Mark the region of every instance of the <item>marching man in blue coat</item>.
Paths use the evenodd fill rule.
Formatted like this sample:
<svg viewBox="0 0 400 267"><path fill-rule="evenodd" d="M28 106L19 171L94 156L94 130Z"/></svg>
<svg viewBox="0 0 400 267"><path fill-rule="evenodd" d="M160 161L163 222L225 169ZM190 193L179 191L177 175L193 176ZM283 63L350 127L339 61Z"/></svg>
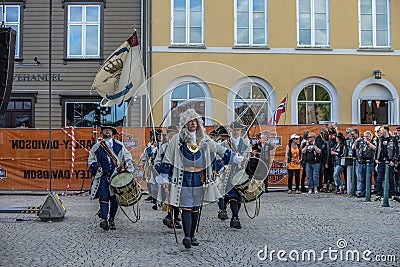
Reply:
<svg viewBox="0 0 400 267"><path fill-rule="evenodd" d="M113 138L118 133L117 129L111 126L101 126L101 132L103 140L97 143L91 148L88 160L88 162L93 179L90 198L92 199L99 198L100 206L100 217L103 219L99 226L105 230L115 230L116 228L114 220L118 207L118 203L115 195L110 185L111 179L124 165L127 170L133 171L134 165L131 154L125 147L123 143Z"/></svg>

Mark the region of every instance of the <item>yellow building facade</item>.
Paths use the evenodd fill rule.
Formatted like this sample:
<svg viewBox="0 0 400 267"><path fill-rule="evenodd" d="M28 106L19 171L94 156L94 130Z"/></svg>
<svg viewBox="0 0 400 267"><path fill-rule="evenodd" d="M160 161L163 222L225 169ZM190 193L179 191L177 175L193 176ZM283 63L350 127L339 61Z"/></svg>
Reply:
<svg viewBox="0 0 400 267"><path fill-rule="evenodd" d="M152 0L151 27L148 33L149 44L151 48L151 76L150 89L155 124L177 124L179 111L191 106L203 114L207 125L228 124L240 116L245 124L250 124L255 120L260 124L274 123L274 114L282 99L287 96L286 111L276 124L311 124L332 121L342 124L399 124L400 54L400 15L400 1L381 0L190 0Z"/></svg>

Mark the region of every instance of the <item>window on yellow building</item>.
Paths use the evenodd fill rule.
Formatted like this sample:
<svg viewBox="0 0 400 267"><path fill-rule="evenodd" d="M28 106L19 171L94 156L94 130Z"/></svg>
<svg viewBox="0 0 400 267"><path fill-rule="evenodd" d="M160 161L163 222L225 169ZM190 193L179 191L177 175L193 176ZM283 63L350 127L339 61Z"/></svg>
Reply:
<svg viewBox="0 0 400 267"><path fill-rule="evenodd" d="M297 0L298 31L298 38L297 42L299 47L329 47L329 0Z"/></svg>
<svg viewBox="0 0 400 267"><path fill-rule="evenodd" d="M360 16L359 20L360 34L360 48L390 48L390 16L389 18L390 10L390 4L389 0L360 0L359 3Z"/></svg>
<svg viewBox="0 0 400 267"><path fill-rule="evenodd" d="M172 16L171 39L171 43L177 45L200 45L204 44L204 31L203 27L204 5L203 0L172 0Z"/></svg>
<svg viewBox="0 0 400 267"><path fill-rule="evenodd" d="M267 46L267 0L235 0L235 45L249 45L247 46L255 45L260 46L258 45Z"/></svg>
<svg viewBox="0 0 400 267"><path fill-rule="evenodd" d="M206 108L205 93L199 85L195 83L186 83L176 87L172 93L171 98L171 125L175 125L175 126L179 125L180 114L186 110L190 108L195 109L198 114L202 115L204 123L206 121L204 116L206 113Z"/></svg>
<svg viewBox="0 0 400 267"><path fill-rule="evenodd" d="M330 96L328 92L325 88L318 84L310 84L305 87L300 93L298 97L297 103L298 111L298 124L317 124L324 121L331 121L331 101Z"/></svg>
<svg viewBox="0 0 400 267"><path fill-rule="evenodd" d="M267 99L267 95L264 89L255 84L252 85L245 85L240 89L235 98L234 104L235 116L235 120L239 117L243 124L248 125L267 125L269 118L269 114L268 110L269 104L269 99ZM270 115L272 116L272 112Z"/></svg>

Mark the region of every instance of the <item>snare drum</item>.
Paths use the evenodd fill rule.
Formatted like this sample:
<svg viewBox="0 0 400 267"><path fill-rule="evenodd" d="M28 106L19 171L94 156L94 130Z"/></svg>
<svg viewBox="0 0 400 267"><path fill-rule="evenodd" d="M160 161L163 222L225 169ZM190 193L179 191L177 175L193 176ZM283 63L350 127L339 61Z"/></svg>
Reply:
<svg viewBox="0 0 400 267"><path fill-rule="evenodd" d="M132 173L125 171L119 173L112 177L110 185L113 189L116 195L117 200L121 206L131 206L135 204L139 201L141 197L141 193L140 186L136 181Z"/></svg>
<svg viewBox="0 0 400 267"><path fill-rule="evenodd" d="M232 183L237 191L238 191L243 198L244 198L245 202L250 202L255 200L260 197L263 193L263 180L250 179L248 175L245 171L244 168L236 173L232 179Z"/></svg>
<svg viewBox="0 0 400 267"><path fill-rule="evenodd" d="M269 170L269 169L265 162L259 158L255 157L250 157L248 161L245 169L247 174L253 178L257 180L261 180L262 181L267 177Z"/></svg>
<svg viewBox="0 0 400 267"><path fill-rule="evenodd" d="M242 169L235 173L236 174L232 177L232 181L231 182L233 186L237 189L245 187L250 181L249 176L250 175L246 174L245 169Z"/></svg>

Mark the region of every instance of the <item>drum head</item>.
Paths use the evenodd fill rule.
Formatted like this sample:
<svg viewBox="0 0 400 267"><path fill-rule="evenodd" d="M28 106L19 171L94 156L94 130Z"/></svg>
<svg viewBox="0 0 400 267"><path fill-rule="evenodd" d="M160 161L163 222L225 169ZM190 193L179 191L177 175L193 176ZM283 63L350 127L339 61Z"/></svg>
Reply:
<svg viewBox="0 0 400 267"><path fill-rule="evenodd" d="M114 176L111 181L110 185L115 188L120 188L125 186L131 183L133 179L133 174L129 172L123 172Z"/></svg>
<svg viewBox="0 0 400 267"><path fill-rule="evenodd" d="M239 186L245 184L249 179L249 177L247 173L246 175L245 169L241 169L234 175L231 182L233 186Z"/></svg>
<svg viewBox="0 0 400 267"><path fill-rule="evenodd" d="M258 158L251 157L249 160L249 164L251 164L246 167L246 169L250 169L253 174L252 174L254 179L259 181L263 181L268 175L269 171L269 167L265 162L265 161Z"/></svg>

